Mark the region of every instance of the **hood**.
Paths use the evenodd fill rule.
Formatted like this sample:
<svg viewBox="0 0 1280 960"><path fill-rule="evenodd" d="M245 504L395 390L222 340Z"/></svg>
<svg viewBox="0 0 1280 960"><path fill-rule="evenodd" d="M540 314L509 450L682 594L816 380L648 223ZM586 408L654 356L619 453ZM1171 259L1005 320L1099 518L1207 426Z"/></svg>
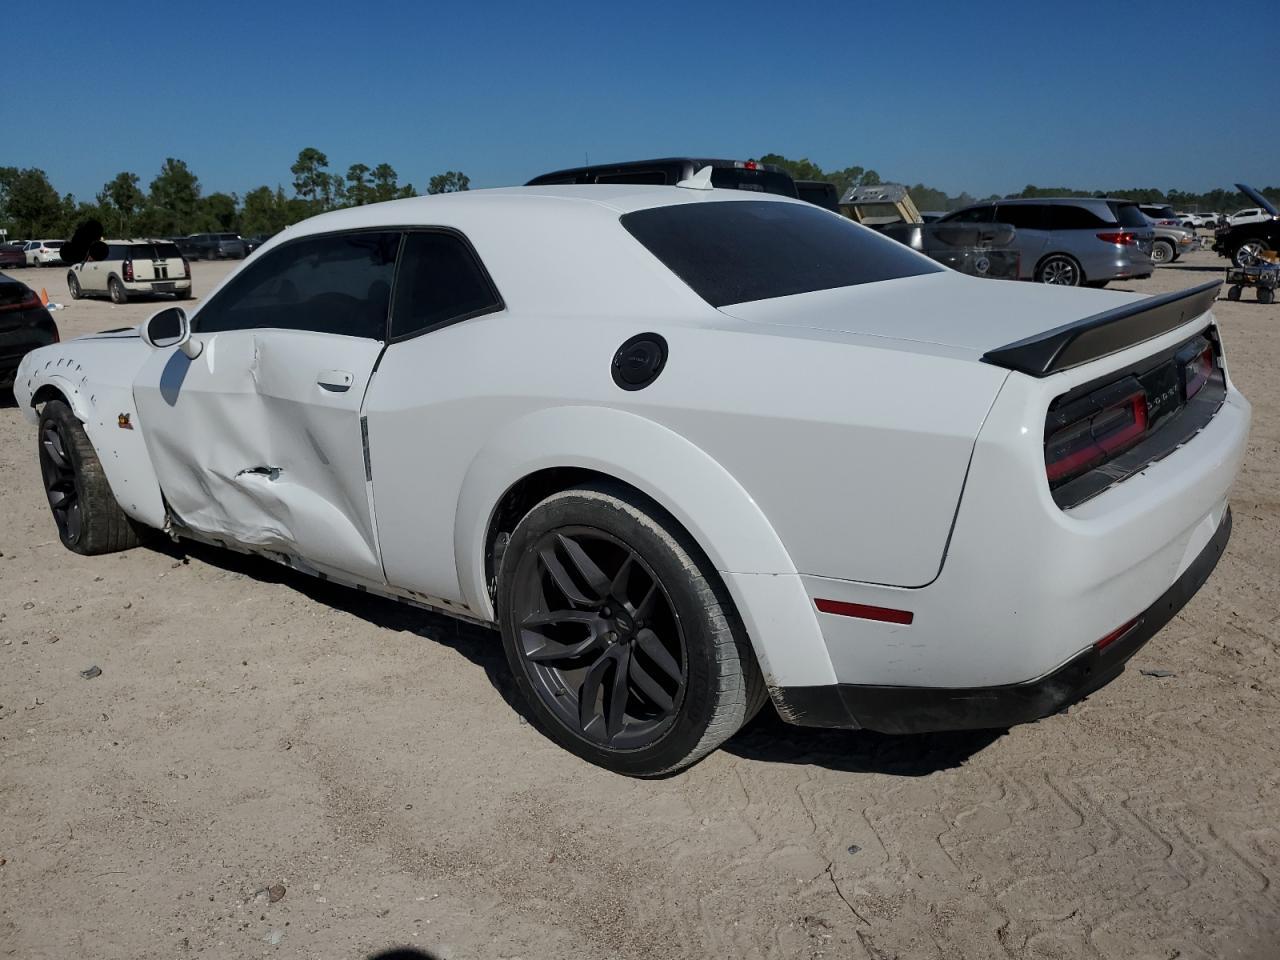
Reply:
<svg viewBox="0 0 1280 960"><path fill-rule="evenodd" d="M948 347L972 354L975 359L991 350L1143 298L1133 293L974 278L949 271L726 306L720 311L746 321L853 334Z"/></svg>
<svg viewBox="0 0 1280 960"><path fill-rule="evenodd" d="M1259 192L1247 185L1238 183L1235 185L1238 190L1264 210L1272 217L1280 217L1280 210Z"/></svg>

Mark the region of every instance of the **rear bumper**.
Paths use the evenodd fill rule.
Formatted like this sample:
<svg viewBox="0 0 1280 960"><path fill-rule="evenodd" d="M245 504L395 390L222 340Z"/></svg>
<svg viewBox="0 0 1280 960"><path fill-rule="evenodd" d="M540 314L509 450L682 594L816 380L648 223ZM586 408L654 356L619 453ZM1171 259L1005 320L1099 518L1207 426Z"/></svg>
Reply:
<svg viewBox="0 0 1280 960"><path fill-rule="evenodd" d="M774 701L789 722L807 726L861 729L900 734L948 730L1004 728L1053 715L1104 686L1121 673L1127 661L1183 608L1210 576L1225 549L1233 526L1229 508L1211 539L1175 582L1141 614L1127 634L1101 649L1091 647L1044 676L1028 682L976 688L942 688L847 684L775 688Z"/></svg>

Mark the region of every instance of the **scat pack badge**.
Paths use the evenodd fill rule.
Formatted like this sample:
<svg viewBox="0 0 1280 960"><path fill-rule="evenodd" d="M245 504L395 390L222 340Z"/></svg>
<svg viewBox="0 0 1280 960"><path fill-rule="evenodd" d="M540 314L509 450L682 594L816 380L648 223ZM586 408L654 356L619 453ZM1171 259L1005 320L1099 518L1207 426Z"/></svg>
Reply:
<svg viewBox="0 0 1280 960"><path fill-rule="evenodd" d="M133 426L131 420L131 413L123 412L118 415L117 424L120 429L132 430Z"/></svg>

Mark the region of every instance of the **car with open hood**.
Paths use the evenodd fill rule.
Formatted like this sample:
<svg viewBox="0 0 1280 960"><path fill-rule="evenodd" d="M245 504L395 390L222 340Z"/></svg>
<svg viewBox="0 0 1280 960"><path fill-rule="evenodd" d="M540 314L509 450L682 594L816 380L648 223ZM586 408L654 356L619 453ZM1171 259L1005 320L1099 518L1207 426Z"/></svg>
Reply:
<svg viewBox="0 0 1280 960"><path fill-rule="evenodd" d="M1259 191L1245 184L1236 184L1237 189L1256 203L1264 218L1237 222L1233 219L1228 227L1217 232L1212 249L1239 267L1250 266L1256 262L1263 250L1280 251L1280 209Z"/></svg>
<svg viewBox="0 0 1280 960"><path fill-rule="evenodd" d="M1232 530L1227 498L1245 450L1251 408L1232 383L1212 305L1217 282L1161 296L985 281L953 271L882 235L802 200L713 186L700 174L682 186L564 185L451 193L332 211L288 228L268 242L191 310L171 305L137 327L39 348L21 360L14 398L32 422L51 523L63 545L85 555L126 549L157 532L255 554L340 584L496 627L516 688L547 736L587 760L626 775L653 776L681 768L718 747L767 703L790 724L901 732L1002 727L1052 714L1104 685L1189 599L1211 573Z"/></svg>

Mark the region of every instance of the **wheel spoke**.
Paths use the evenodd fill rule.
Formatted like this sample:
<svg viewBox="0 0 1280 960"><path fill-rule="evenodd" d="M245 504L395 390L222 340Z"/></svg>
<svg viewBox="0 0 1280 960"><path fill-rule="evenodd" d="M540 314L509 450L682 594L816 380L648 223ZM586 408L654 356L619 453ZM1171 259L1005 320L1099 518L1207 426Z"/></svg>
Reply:
<svg viewBox="0 0 1280 960"><path fill-rule="evenodd" d="M628 662L631 658L629 646L619 645L611 649L613 664L612 687L607 698L606 735L611 741L622 731L625 720L625 713L628 697Z"/></svg>
<svg viewBox="0 0 1280 960"><path fill-rule="evenodd" d="M610 581L586 552L578 542L560 533L557 539L575 570L595 594L597 599L602 600L607 597L611 585Z"/></svg>
<svg viewBox="0 0 1280 960"><path fill-rule="evenodd" d="M627 602L627 595L626 590L631 572L634 567L635 554L629 553L610 583L609 590L610 597L622 602Z"/></svg>
<svg viewBox="0 0 1280 960"><path fill-rule="evenodd" d="M543 565L552 579L556 586L570 603L580 606L590 606L593 602L580 591L556 555L554 547L547 547L538 552Z"/></svg>
<svg viewBox="0 0 1280 960"><path fill-rule="evenodd" d="M66 538L68 542L74 543L78 540L81 530L81 512L79 502L73 502L67 511L66 520Z"/></svg>
<svg viewBox="0 0 1280 960"><path fill-rule="evenodd" d="M637 644L655 665L673 680L679 682L682 678L682 672L679 663L674 659L658 637L656 633L650 629L646 628L639 631L636 637Z"/></svg>
<svg viewBox="0 0 1280 960"><path fill-rule="evenodd" d="M597 706L603 681L613 661L607 650L588 670L584 677L579 692L579 727L585 733L590 733L602 718L598 715Z"/></svg>
<svg viewBox="0 0 1280 960"><path fill-rule="evenodd" d="M539 643L533 650L526 643L526 656L531 660L537 662L551 662L574 659L582 656L601 644L601 637L594 632L586 638L576 643L568 644L549 638L535 632L530 631Z"/></svg>
<svg viewBox="0 0 1280 960"><path fill-rule="evenodd" d="M588 625L595 625L603 622L603 618L595 611L583 610L556 610L545 613L534 614L522 621L521 626L525 628L535 628L565 623Z"/></svg>
<svg viewBox="0 0 1280 960"><path fill-rule="evenodd" d="M653 612L656 602L660 595L660 591L658 583L654 581L645 595L640 604L636 607L635 614L636 618L642 620L649 618Z"/></svg>
<svg viewBox="0 0 1280 960"><path fill-rule="evenodd" d="M66 469L70 466L66 456L61 437L56 429L47 429L42 443L45 450L53 464L60 469Z"/></svg>
<svg viewBox="0 0 1280 960"><path fill-rule="evenodd" d="M665 713L671 711L674 705L672 698L654 678L643 668L638 657L633 653L630 658L629 667L630 678L634 681L637 687L661 710Z"/></svg>

